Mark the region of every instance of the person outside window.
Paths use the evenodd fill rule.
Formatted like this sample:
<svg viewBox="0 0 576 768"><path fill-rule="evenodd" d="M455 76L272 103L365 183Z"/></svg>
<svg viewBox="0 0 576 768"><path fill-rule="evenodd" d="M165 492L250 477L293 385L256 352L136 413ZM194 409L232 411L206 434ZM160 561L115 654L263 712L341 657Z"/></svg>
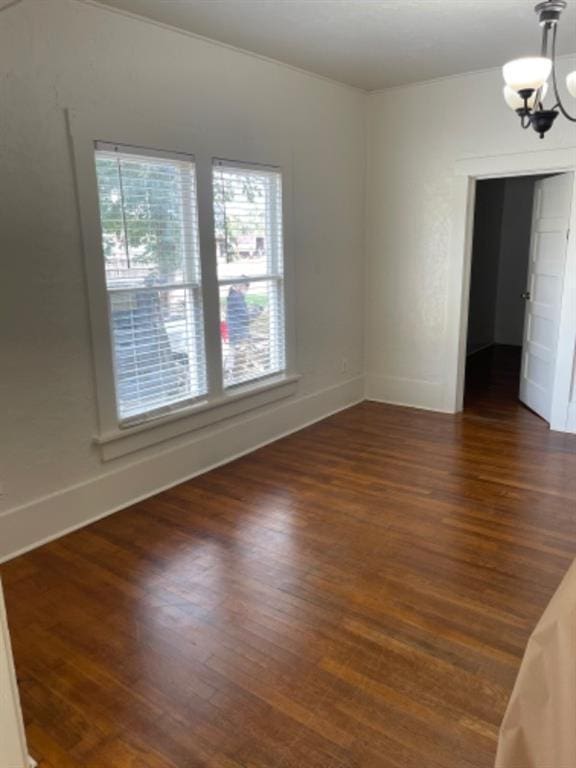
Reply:
<svg viewBox="0 0 576 768"><path fill-rule="evenodd" d="M242 283L231 286L228 293L226 308L226 318L228 338L232 352L231 376L234 381L241 380L252 363L250 356L251 322L259 313L258 308L250 309L246 299L246 294L251 284L247 281Z"/></svg>

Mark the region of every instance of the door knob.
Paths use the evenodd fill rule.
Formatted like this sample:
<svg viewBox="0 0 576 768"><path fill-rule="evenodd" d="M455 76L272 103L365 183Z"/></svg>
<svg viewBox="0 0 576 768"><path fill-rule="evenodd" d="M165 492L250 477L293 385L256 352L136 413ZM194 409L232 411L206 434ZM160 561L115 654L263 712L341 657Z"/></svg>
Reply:
<svg viewBox="0 0 576 768"><path fill-rule="evenodd" d="M522 293L521 294L521 298L527 300L531 300L531 295L530 291L526 291Z"/></svg>

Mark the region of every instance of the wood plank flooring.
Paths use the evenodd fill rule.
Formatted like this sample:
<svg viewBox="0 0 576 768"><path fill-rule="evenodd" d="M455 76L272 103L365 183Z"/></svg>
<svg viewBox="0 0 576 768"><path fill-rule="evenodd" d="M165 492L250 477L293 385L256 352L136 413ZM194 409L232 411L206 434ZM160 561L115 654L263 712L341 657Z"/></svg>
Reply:
<svg viewBox="0 0 576 768"><path fill-rule="evenodd" d="M515 351L495 349L472 358L466 411L457 417L365 403L2 566L30 748L43 768L489 768L493 763L497 732L528 636L576 552L576 439L547 431L547 425L513 399L517 370Z"/></svg>

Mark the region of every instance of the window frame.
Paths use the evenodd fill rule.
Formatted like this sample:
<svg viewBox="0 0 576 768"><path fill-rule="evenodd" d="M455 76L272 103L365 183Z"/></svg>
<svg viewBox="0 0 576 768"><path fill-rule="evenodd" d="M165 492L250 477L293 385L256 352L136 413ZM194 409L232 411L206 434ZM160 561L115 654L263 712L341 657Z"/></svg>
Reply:
<svg viewBox="0 0 576 768"><path fill-rule="evenodd" d="M121 294L134 295L141 293L159 291L190 291L203 309L202 270L200 260L200 238L197 223L198 216L196 200L190 202L191 206L183 206L184 227L184 235L190 242L190 249L198 254L198 264L192 264L187 250L184 268L186 275L181 282L163 283L159 286L149 287L144 286L112 288L108 285L105 268L105 281L107 297L108 325L112 352L116 414L119 427L124 428L136 425L144 421L149 421L201 402L206 399L208 392L161 405L143 412L122 417L120 411L121 404L119 396L120 378L118 373L113 338L112 296ZM194 177L194 187L197 198L196 181L196 161L193 155L173 152L157 151L139 147L127 146L123 144L112 144L96 141L94 145L94 153L103 152L113 155L118 153L124 156L132 155L136 158L164 159L191 163ZM203 367L206 355L205 349L204 314L202 310L201 329L202 343L195 353L198 359L202 358ZM191 267L199 274L195 276L191 274ZM206 376L205 386L208 391L209 384ZM102 246L102 258L105 266L105 260Z"/></svg>
<svg viewBox="0 0 576 768"><path fill-rule="evenodd" d="M258 275L250 276L249 281L252 284L261 282L266 283L274 283L281 294L281 314L283 321L282 332L284 344L282 365L278 370L263 374L259 377L243 381L226 384L224 374L222 378L223 389L227 392L235 391L244 386L252 386L267 379L284 374L287 366L286 315L285 266L284 240L282 236L282 247L280 254L274 245L271 250L270 266L271 270ZM225 168L266 173L270 172L279 173L281 187L280 192L281 200L283 205L284 188L282 168L276 166L234 161L221 158L212 158L212 179L216 168ZM241 285L246 282L246 278L241 276L226 278L220 278L217 274L218 288L236 285ZM282 210L281 230L283 236L284 230L284 212ZM216 221L213 228L216 232Z"/></svg>
<svg viewBox="0 0 576 768"><path fill-rule="evenodd" d="M112 124L97 117L67 111L67 123L72 146L84 257L85 278L89 309L93 367L99 425L93 442L99 445L102 459L108 460L234 417L244 412L296 394L299 377L297 373L294 319L294 265L291 231L291 155L271 144L259 142L257 151L241 137L226 136L223 140L213 141L204 135L194 135L187 126L162 125L151 115L148 120L134 116ZM204 313L204 341L208 395L166 412L146 414L134 420L120 421L117 413L114 374L114 360L101 232L95 150L97 145L119 146L143 155L192 158L195 164L202 296ZM282 177L283 269L285 371L231 387L224 388L220 328L219 286L215 249L213 197L213 169L215 160L254 169L261 167L280 171Z"/></svg>

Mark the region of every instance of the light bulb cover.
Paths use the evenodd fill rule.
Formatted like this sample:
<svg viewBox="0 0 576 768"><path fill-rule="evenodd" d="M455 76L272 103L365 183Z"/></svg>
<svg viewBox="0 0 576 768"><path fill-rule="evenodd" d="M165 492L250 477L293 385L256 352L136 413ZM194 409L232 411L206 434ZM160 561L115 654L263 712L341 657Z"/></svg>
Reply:
<svg viewBox="0 0 576 768"><path fill-rule="evenodd" d="M566 80L566 85L569 92L575 99L576 97L576 70L567 75Z"/></svg>
<svg viewBox="0 0 576 768"><path fill-rule="evenodd" d="M541 88L547 80L551 73L552 69L552 63L551 59L544 57L526 57L511 61L504 65L503 70L504 79L507 85L515 91L526 90L535 90Z"/></svg>
<svg viewBox="0 0 576 768"><path fill-rule="evenodd" d="M525 108L524 100L514 89L507 85L505 85L503 89L504 98L508 106L514 111ZM541 89L534 91L533 95L528 99L527 103L528 109L533 109L536 105L537 101L543 101L548 90L548 84L545 82Z"/></svg>

